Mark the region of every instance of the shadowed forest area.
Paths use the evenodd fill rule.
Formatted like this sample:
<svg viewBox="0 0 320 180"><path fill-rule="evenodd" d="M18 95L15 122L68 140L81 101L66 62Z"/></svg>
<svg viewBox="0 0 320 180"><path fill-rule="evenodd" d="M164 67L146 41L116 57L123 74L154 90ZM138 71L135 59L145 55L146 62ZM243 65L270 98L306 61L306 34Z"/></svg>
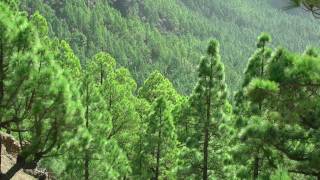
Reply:
<svg viewBox="0 0 320 180"><path fill-rule="evenodd" d="M0 0L0 180L25 178L102 180L109 179L134 180L176 180L219 179L234 180L240 179L265 180L320 180L320 51L319 47L320 33L320 2L316 0L176 0Z"/></svg>

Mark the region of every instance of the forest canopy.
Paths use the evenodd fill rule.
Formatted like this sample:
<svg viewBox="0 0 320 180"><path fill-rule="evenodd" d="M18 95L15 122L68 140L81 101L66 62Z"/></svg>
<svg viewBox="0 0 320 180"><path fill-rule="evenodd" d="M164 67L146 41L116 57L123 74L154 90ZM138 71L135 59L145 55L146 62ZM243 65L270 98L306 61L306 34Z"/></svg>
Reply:
<svg viewBox="0 0 320 180"><path fill-rule="evenodd" d="M42 169L46 171L32 175L40 179L128 179L132 180L157 179L253 179L288 180L295 179L320 180L320 86L319 25L314 12L288 11L281 8L289 2L251 0L238 0L229 1L217 0L160 0L0 0L0 179L12 179L19 173ZM11 136L19 144L12 163L5 171L2 155L9 150L4 141L4 136ZM291 1L310 11L318 7L317 1Z"/></svg>
<svg viewBox="0 0 320 180"><path fill-rule="evenodd" d="M118 64L129 69L137 83L141 85L151 72L156 69L170 79L179 92L189 95L196 81L196 74L195 67L199 64L199 59L203 54L210 39L215 38L221 42L221 52L226 69L226 81L229 85L231 90L235 91L240 87L242 74L246 66L247 59L254 50L253 46L255 38L262 32L267 32L273 35L274 47L282 45L294 51L303 52L306 46L315 46L319 45L318 39L319 29L314 18L298 14L291 14L291 11L284 11L287 1L269 0L264 1L258 0L234 0L230 1L220 0L163 0L159 1L149 0L48 0L21 0L20 8L32 15L37 11L47 19L48 23L49 36L59 38L67 41L82 62L100 51L107 51L117 60Z"/></svg>

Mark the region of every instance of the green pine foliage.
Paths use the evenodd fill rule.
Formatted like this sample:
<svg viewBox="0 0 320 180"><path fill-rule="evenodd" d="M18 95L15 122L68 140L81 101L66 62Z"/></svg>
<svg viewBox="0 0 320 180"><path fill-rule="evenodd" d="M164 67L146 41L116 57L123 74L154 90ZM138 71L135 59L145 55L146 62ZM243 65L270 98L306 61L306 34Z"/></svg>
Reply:
<svg viewBox="0 0 320 180"><path fill-rule="evenodd" d="M199 66L199 80L197 85L191 98L191 106L195 116L195 128L197 128L193 136L196 138L194 147L198 149L203 153L201 169L202 179L208 179L210 174L218 173L212 168L209 161L211 157L209 156L209 148L213 148L213 153L215 150L215 146L219 146L217 140L219 136L217 132L220 122L222 122L224 105L225 105L227 96L224 71L224 67L221 61L219 51L219 43L216 41L211 41L207 50L207 56L203 58ZM208 146L210 142L213 147ZM215 154L210 154L212 157ZM213 140L210 138L216 138Z"/></svg>
<svg viewBox="0 0 320 180"><path fill-rule="evenodd" d="M316 177L320 177L317 168L318 141L315 134L319 129L318 119L314 119L317 113L317 93L318 70L319 66L318 62L314 57L307 55L298 55L283 49L278 49L271 58L270 64L267 70L267 80L278 86L278 91L274 91L264 87L254 88L250 94L254 95L261 92L261 90L268 92L263 96L262 100L266 102L269 112L265 113L261 118L264 124L264 129L259 131L259 133L255 133L256 130L249 128L254 138L263 138L266 143L276 151L284 155L288 162L288 171ZM293 106L288 103L289 101L300 102ZM267 120L273 118L273 123ZM272 137L270 136L272 132Z"/></svg>
<svg viewBox="0 0 320 180"><path fill-rule="evenodd" d="M12 178L16 172L22 169L31 169L35 168L40 160L54 152L65 142L65 136L68 131L68 127L73 127L76 121L81 121L79 114L81 106L79 98L76 94L72 94L73 90L72 86L64 75L64 71L54 60L54 53L40 39L37 32L31 23L24 14L10 10L7 5L1 2L0 6L1 10L1 48L0 59L0 99L1 129L5 129L18 137L21 149L17 156L16 163L5 173L1 173L1 178L6 179ZM25 142L29 143L23 144Z"/></svg>
<svg viewBox="0 0 320 180"><path fill-rule="evenodd" d="M8 180L15 177L18 171L45 168L54 179L114 179L153 180L168 179L206 180L211 179L254 179L288 180L293 179L320 180L320 175L320 69L319 48L315 47L319 30L312 16L302 14L298 11L284 12L273 8L286 5L286 2L272 1L268 2L236 0L231 1L215 0L50 0L0 0L0 132L12 135L20 146L8 170L0 169L0 179ZM295 1L297 5L315 11L318 6L317 1ZM273 38L267 33L261 33L254 48L254 37L261 31L272 32ZM0 138L0 152L4 153L4 144ZM210 40L207 49L204 48L212 36L219 40ZM288 48L273 48L281 44ZM245 60L252 53L244 69ZM36 178L43 179L45 175L41 174ZM4 163L0 157L0 167Z"/></svg>
<svg viewBox="0 0 320 180"><path fill-rule="evenodd" d="M171 179L175 178L174 171L176 164L177 148L176 150L177 143L175 129L171 114L170 109L167 104L165 98L161 97L156 99L153 105L153 108L148 118L147 127L145 137L144 157L146 163L144 167L144 173L146 175L139 178L143 179Z"/></svg>
<svg viewBox="0 0 320 180"><path fill-rule="evenodd" d="M32 15L37 11L45 16L48 22L50 37L54 36L67 41L82 61L91 57L101 51L107 51L116 59L118 64L129 69L138 85L142 85L152 71L158 70L172 81L178 91L184 94L190 94L197 80L195 67L199 62L199 57L204 53L209 38L217 38L221 43L221 52L225 66L226 81L234 92L241 84L242 73L246 64L247 58L255 49L250 45L254 43L254 37L264 31L270 32L274 37L275 45L282 44L293 50L303 51L306 45L318 45L317 36L319 32L316 21L311 18L283 12L281 8L276 9L269 5L269 1L253 0L234 0L230 1L218 0L135 0L21 0L20 6Z"/></svg>

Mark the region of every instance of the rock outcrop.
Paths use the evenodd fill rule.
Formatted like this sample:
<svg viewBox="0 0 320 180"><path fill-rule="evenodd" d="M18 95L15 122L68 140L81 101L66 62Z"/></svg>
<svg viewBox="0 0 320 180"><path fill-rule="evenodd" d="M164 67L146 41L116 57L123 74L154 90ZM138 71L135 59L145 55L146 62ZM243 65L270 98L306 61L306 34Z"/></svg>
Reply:
<svg viewBox="0 0 320 180"><path fill-rule="evenodd" d="M5 172L15 164L16 158L20 150L21 149L20 144L17 140L14 139L14 137L8 134L1 132L0 132L1 152L1 172ZM49 178L49 176L48 172L44 169L37 168L33 170L21 170L11 179L16 180L27 180L44 179L48 180L54 178Z"/></svg>

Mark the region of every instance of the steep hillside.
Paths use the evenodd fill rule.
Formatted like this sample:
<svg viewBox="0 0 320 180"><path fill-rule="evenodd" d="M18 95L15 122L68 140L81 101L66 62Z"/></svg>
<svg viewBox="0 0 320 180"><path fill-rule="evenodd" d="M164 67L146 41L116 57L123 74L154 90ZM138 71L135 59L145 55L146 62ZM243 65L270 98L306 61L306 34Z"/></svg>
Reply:
<svg viewBox="0 0 320 180"><path fill-rule="evenodd" d="M316 26L312 18L308 19L282 11L277 1L245 0L234 0L230 1L220 0L203 0L199 1L187 0L101 0L67 0L62 1L52 0L23 0L21 6L26 10L32 13L38 10L46 17L49 23L51 37L55 36L62 39L66 39L72 46L75 52L79 55L83 62L91 57L100 50L108 51L116 58L119 64L128 67L134 75L140 85L151 71L158 69L172 80L174 84L181 92L189 93L195 81L195 69L209 39L216 38L221 42L222 50L222 59L226 66L227 82L232 89L238 86L241 80L240 75L246 66L247 60L255 48L256 37L263 31L269 32L273 37L274 46L283 45L293 50L302 51L309 45L318 45L319 34L320 30Z"/></svg>
<svg viewBox="0 0 320 180"><path fill-rule="evenodd" d="M135 180L154 179L204 179L232 180L237 179L293 179L320 180L320 70L319 21L308 12L303 12L301 7L284 11L285 1L239 0L0 0L0 180L43 178L98 180L129 179ZM296 4L306 7L317 0L308 0L307 4Z"/></svg>

